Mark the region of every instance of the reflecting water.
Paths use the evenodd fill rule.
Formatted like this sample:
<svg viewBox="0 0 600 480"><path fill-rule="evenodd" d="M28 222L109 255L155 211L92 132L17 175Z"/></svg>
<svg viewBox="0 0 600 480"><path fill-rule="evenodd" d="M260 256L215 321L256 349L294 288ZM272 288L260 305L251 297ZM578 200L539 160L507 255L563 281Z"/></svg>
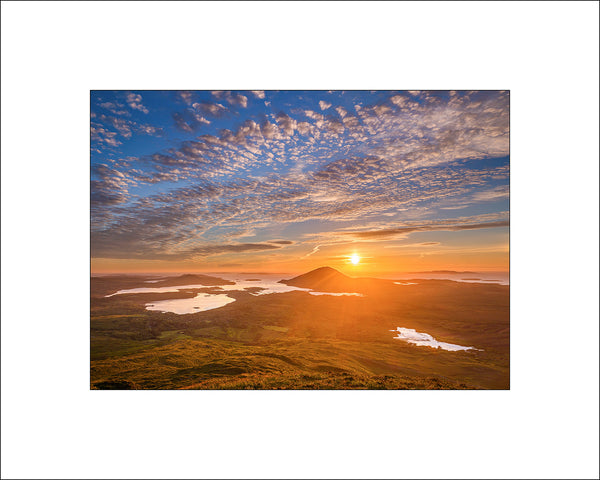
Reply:
<svg viewBox="0 0 600 480"><path fill-rule="evenodd" d="M165 287L144 287L120 290L106 297L122 294L149 293L170 293L188 289L210 288L214 290L226 292L231 291L245 291L255 296L296 291L303 291L315 295L348 296L364 296L358 293L341 293L317 292L310 289L291 286L277 282L283 278L290 278L279 275L265 275L250 279L245 276L228 274L230 275L218 275L222 279L234 281L235 285L185 285ZM223 293L200 293L192 298L162 300L146 303L146 309L150 310L180 314L189 314L221 307L236 300Z"/></svg>
<svg viewBox="0 0 600 480"><path fill-rule="evenodd" d="M222 285L215 287L227 291L238 291L250 288L262 288L263 290L253 293L255 295L261 295L275 293L284 293L294 291L305 291L309 293L310 289L291 286L277 282L282 278L271 279L267 278L265 279L261 278L256 280L243 280L231 279L231 281L235 281L235 285Z"/></svg>
<svg viewBox="0 0 600 480"><path fill-rule="evenodd" d="M105 296L108 297L121 294L138 293L168 293L177 292L183 289L210 288L213 288L205 285L184 285L180 286L160 287L144 287L129 289L120 290L112 294Z"/></svg>
<svg viewBox="0 0 600 480"><path fill-rule="evenodd" d="M469 350L480 350L473 347L467 347L435 340L432 336L426 333L417 332L413 329L399 327L395 330L390 330L391 332L395 332L399 334L393 339L399 339L420 346L428 346L434 348L439 348L450 351Z"/></svg>
<svg viewBox="0 0 600 480"><path fill-rule="evenodd" d="M178 314L189 314L221 307L236 300L224 294L213 294L199 293L195 298L164 300L158 301L145 304L147 310L165 312L170 312Z"/></svg>

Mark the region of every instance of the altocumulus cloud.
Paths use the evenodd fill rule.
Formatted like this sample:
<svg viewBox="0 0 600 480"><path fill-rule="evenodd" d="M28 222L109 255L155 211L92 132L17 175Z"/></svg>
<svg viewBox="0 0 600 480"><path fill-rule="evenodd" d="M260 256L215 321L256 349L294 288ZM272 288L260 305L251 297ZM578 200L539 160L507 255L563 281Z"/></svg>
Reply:
<svg viewBox="0 0 600 480"><path fill-rule="evenodd" d="M354 223L357 227L376 215L395 215L418 207L423 211L432 211L435 205L442 209L464 208L473 204L493 204L508 197L508 92L450 92L444 95L433 92L391 92L387 95L357 99L353 103L331 94L327 101L315 99L307 103L279 101L274 92L173 92L172 108L159 123L144 103L148 94L124 93L103 99L92 112L91 134L93 161L91 190L93 255L118 258L188 258L239 252L258 252L293 245L290 239L271 240L260 230L276 224L312 221ZM343 234L354 239L383 239L405 235L415 231L480 229L507 226L506 219L483 221L409 225L363 231L359 228ZM164 147L153 151L145 147L136 156L119 150L135 141L141 134L164 139ZM226 243L237 232L254 232L256 243Z"/></svg>
<svg viewBox="0 0 600 480"><path fill-rule="evenodd" d="M135 110L138 110L146 114L150 112L149 111L142 103L142 97L140 94L130 93L127 96L127 103L129 107Z"/></svg>

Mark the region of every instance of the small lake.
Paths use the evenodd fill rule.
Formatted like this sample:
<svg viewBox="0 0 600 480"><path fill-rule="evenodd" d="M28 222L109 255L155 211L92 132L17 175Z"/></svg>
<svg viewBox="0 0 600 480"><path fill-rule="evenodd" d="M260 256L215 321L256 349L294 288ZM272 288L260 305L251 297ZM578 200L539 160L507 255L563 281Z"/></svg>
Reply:
<svg viewBox="0 0 600 480"><path fill-rule="evenodd" d="M399 334L393 339L398 339L420 346L426 346L434 348L439 348L450 351L471 350L480 350L473 347L467 347L444 342L440 342L430 335L426 333L417 332L413 329L398 327L397 329L389 331Z"/></svg>
<svg viewBox="0 0 600 480"><path fill-rule="evenodd" d="M224 294L213 294L200 293L196 297L183 299L163 300L145 304L147 310L166 312L170 312L178 314L186 314L199 312L221 307L235 301L236 300Z"/></svg>
<svg viewBox="0 0 600 480"><path fill-rule="evenodd" d="M235 282L235 285L187 285L164 287L144 287L120 290L105 297L122 294L145 293L168 293L177 292L181 290L207 288L224 292L233 291L246 291L254 296L295 291L303 291L313 295L348 296L364 296L358 293L337 293L313 291L310 289L291 286L277 282L283 278L292 278L270 275L251 275L252 279L244 276L227 274L216 274L212 276ZM180 314L190 314L221 307L236 300L223 293L200 293L192 298L161 300L146 303L146 309L156 311ZM261 287L260 291L247 290Z"/></svg>

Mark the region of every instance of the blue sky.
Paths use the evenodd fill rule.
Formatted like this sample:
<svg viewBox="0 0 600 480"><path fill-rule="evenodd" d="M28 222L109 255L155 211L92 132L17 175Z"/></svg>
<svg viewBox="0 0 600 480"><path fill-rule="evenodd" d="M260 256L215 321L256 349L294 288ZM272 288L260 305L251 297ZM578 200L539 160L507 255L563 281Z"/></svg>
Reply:
<svg viewBox="0 0 600 480"><path fill-rule="evenodd" d="M352 252L360 252L364 271L446 268L506 269L508 256L509 93L499 91L91 91L91 201L92 265L99 271L210 271L245 268L249 270L300 271L324 264L343 266Z"/></svg>

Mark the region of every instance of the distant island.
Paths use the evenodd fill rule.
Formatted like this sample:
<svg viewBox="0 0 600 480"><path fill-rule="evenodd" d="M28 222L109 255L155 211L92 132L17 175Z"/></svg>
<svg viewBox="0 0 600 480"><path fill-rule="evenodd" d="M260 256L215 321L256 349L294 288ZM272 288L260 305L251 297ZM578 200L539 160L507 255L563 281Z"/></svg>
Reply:
<svg viewBox="0 0 600 480"><path fill-rule="evenodd" d="M222 285L232 285L236 283L213 276L198 274L184 274L179 276L166 278L166 279L153 283L152 287L163 287L189 285L205 285L209 286Z"/></svg>

